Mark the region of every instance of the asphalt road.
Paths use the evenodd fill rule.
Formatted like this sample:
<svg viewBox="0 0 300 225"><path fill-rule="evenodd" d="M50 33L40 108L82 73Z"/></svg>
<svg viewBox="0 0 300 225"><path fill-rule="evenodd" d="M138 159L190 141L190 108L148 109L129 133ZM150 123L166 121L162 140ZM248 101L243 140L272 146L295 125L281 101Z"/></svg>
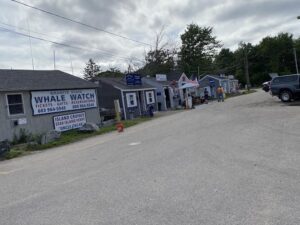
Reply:
<svg viewBox="0 0 300 225"><path fill-rule="evenodd" d="M285 105L265 93L260 92L230 99L223 103L214 103L203 105L196 109L157 119L128 129L122 134L113 133L93 138L77 143L13 160L0 163L0 225L89 225L93 224L130 225L187 225L191 224L218 225L300 225L300 106Z"/></svg>

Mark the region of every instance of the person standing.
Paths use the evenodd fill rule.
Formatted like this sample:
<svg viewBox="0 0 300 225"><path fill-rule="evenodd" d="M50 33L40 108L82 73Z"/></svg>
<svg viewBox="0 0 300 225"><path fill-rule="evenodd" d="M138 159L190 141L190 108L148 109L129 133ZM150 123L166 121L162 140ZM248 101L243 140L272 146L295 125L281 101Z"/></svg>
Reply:
<svg viewBox="0 0 300 225"><path fill-rule="evenodd" d="M224 101L224 90L222 86L219 86L217 89L218 102L222 101L223 103Z"/></svg>
<svg viewBox="0 0 300 225"><path fill-rule="evenodd" d="M208 99L209 97L207 88L205 88L204 91L204 98L206 105L208 103Z"/></svg>

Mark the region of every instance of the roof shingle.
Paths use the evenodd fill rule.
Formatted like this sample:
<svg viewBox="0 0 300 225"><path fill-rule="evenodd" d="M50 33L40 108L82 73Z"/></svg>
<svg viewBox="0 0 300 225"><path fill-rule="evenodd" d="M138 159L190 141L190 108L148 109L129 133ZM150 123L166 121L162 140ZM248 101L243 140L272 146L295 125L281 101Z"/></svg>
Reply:
<svg viewBox="0 0 300 225"><path fill-rule="evenodd" d="M114 78L102 77L98 77L93 80L98 81L96 80L103 82L107 84L109 84L121 90L126 90L149 89L154 89L156 88L148 84L142 83L142 85L127 85L124 79L120 78Z"/></svg>
<svg viewBox="0 0 300 225"><path fill-rule="evenodd" d="M72 89L95 88L98 86L93 83L80 78L58 70L8 70L0 69L0 91L22 91L45 90L51 90Z"/></svg>

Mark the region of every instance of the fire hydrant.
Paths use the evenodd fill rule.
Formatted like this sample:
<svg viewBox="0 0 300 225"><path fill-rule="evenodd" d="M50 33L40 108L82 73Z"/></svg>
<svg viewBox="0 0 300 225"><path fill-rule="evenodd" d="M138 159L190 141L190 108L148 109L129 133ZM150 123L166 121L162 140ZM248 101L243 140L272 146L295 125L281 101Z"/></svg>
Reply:
<svg viewBox="0 0 300 225"><path fill-rule="evenodd" d="M123 123L119 122L116 124L117 131L119 132L119 133L124 131L124 127Z"/></svg>

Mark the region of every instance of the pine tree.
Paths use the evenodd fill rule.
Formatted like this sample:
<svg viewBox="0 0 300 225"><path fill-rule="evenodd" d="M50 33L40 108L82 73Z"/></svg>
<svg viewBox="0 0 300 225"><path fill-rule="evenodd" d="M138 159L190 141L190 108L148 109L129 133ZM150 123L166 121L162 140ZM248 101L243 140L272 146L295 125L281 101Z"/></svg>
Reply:
<svg viewBox="0 0 300 225"><path fill-rule="evenodd" d="M100 66L96 64L92 58L91 57L87 63L86 62L86 67L84 69L84 75L83 75L85 80L90 80L98 75L96 74L101 71L100 68Z"/></svg>

